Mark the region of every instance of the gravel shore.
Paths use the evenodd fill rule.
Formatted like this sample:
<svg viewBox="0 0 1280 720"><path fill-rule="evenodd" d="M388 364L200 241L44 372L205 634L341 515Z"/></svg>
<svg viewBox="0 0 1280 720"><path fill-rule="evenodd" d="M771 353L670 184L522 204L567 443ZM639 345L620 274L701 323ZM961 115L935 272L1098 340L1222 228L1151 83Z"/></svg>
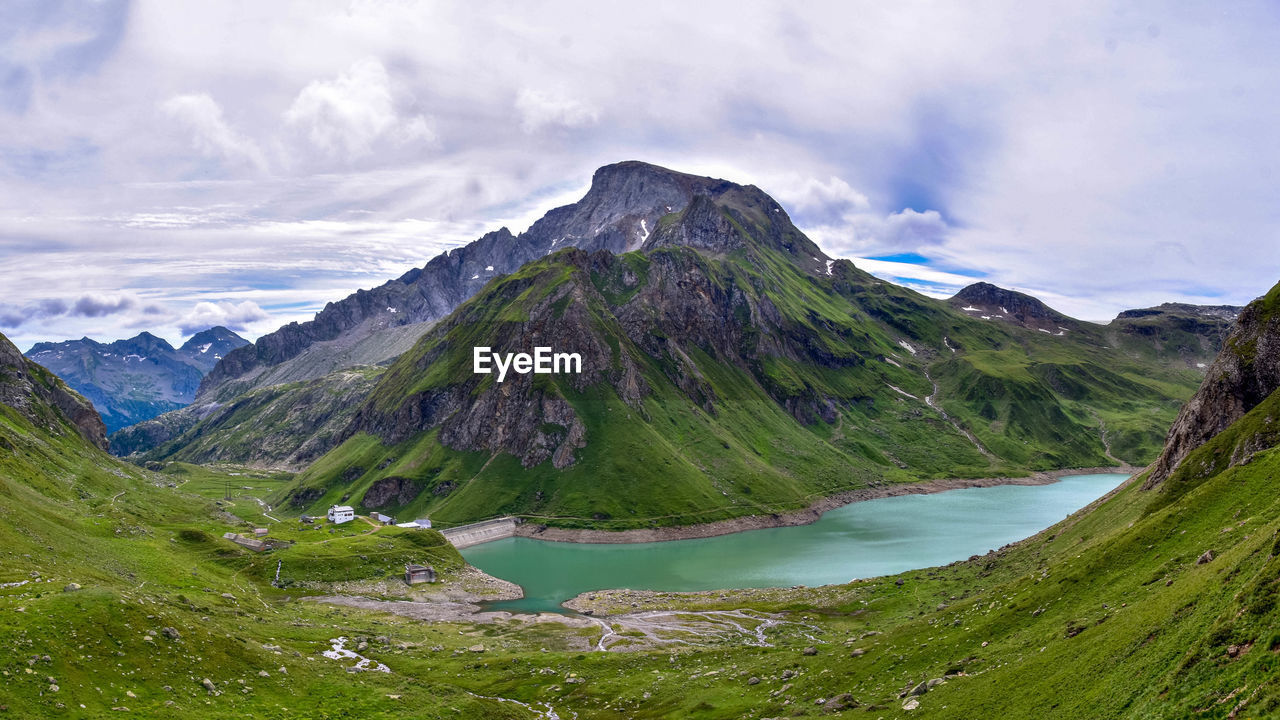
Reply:
<svg viewBox="0 0 1280 720"><path fill-rule="evenodd" d="M527 522L516 526L516 536L559 542L598 543L641 543L710 537L757 529L812 524L827 511L856 502L912 494L928 494L957 489L1006 485L1044 485L1053 483L1065 476L1106 473L1135 473L1141 469L1130 467L1101 467L1038 472L1026 477L1014 478L943 479L899 484L883 484L836 494L822 498L807 508L785 513L749 516L701 524L618 531L558 528Z"/></svg>

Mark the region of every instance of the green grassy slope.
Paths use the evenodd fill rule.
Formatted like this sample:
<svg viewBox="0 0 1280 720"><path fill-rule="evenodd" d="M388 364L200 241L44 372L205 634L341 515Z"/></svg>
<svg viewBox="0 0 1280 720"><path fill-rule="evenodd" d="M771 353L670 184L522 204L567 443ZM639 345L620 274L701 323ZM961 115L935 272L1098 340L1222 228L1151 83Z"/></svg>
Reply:
<svg viewBox="0 0 1280 720"><path fill-rule="evenodd" d="M318 379L269 386L249 391L226 402L194 405L121 430L111 435L112 452L138 462L173 461L195 463L228 463L289 470L301 469L335 446L353 411L371 390L385 368L365 366L335 372Z"/></svg>
<svg viewBox="0 0 1280 720"><path fill-rule="evenodd" d="M398 709L386 696L407 684L403 677L394 678L374 697L337 662L314 662L335 636L330 610L287 602L296 589L276 589L269 584L280 561L282 585L351 580L375 581L397 576L408 561L431 563L448 578L462 567L462 560L438 533L380 529L376 535L357 534L353 523L337 534L296 529L297 522L273 524L242 488L250 483L265 491L282 478L177 465L160 475L117 461L84 439L58 410L34 397L20 406L0 404L0 674L0 713L22 718L115 716L121 707L146 717L307 717L285 709L295 707L300 693L313 699L302 704L309 711L328 703L361 703L367 717L392 717ZM274 537L299 541L291 547L259 556L221 539L222 533L271 524ZM493 703L474 701L454 690L419 686L399 691L431 708L445 697L482 712ZM387 629L363 627L364 634L387 634ZM215 683L216 694L203 687L204 677ZM229 485L236 498L220 501Z"/></svg>

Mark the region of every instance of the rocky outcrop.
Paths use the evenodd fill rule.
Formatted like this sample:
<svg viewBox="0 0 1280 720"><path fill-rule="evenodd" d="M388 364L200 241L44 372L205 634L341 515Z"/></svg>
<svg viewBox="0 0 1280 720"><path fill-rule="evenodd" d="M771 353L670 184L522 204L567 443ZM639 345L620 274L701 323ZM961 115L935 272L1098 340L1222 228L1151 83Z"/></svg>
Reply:
<svg viewBox="0 0 1280 720"><path fill-rule="evenodd" d="M106 430L100 417L91 404L45 368L25 358L7 338L0 334L0 403L12 407L34 424L58 433L62 427L69 426L91 444L104 451L107 447Z"/></svg>
<svg viewBox="0 0 1280 720"><path fill-rule="evenodd" d="M695 197L719 193L737 187L725 181L679 173L633 160L603 167L595 172L590 190L579 202L552 210L518 237L504 227L462 247L439 255L425 265L379 287L358 292L338 302L329 303L311 322L289 324L226 356L201 383L199 397L212 398L220 387L234 379L249 376L294 357L316 342L333 340L349 333L368 333L380 328L441 319L497 276L514 272L528 262L565 248L575 247L590 251L602 249L617 253L639 249L659 225L660 217L683 211Z"/></svg>
<svg viewBox="0 0 1280 720"><path fill-rule="evenodd" d="M1170 302L1149 308L1135 309L1123 311L1117 315L1117 319L1124 320L1156 316L1168 316L1195 317L1225 321L1231 323L1237 319L1243 308L1239 306L1209 306Z"/></svg>
<svg viewBox="0 0 1280 720"><path fill-rule="evenodd" d="M406 477L394 476L388 476L373 483L363 496L361 503L365 508L380 509L395 506L403 506L415 499L421 490L421 483Z"/></svg>
<svg viewBox="0 0 1280 720"><path fill-rule="evenodd" d="M1169 432L1164 450L1153 466L1143 488L1148 489L1160 486L1189 454L1242 417L1280 387L1280 284L1266 295L1244 308L1217 358L1208 369L1204 381L1192 399L1185 404Z"/></svg>

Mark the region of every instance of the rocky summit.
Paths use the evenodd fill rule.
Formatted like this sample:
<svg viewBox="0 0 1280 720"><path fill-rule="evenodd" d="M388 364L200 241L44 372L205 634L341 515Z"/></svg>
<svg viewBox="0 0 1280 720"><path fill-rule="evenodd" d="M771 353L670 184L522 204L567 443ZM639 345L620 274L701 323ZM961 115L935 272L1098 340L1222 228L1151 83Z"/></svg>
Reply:
<svg viewBox="0 0 1280 720"><path fill-rule="evenodd" d="M374 365L408 349L385 339L399 328L442 319L497 276L513 272L528 262L568 247L619 253L639 249L656 230L659 218L684 210L695 198L722 190L726 181L675 172L646 163L630 161L602 167L594 174L589 192L576 203L551 210L525 232L514 236L506 227L489 233L464 247L443 253L399 278L328 304L311 322L292 323L227 356L201 383L200 397L222 399L263 384L257 378L271 378L270 369L299 357L317 343L328 343L327 351L363 343L389 346L386 350L364 354L360 362ZM337 368L326 365L322 373L310 369L290 374L289 381L311 380ZM420 327L409 343L425 329Z"/></svg>

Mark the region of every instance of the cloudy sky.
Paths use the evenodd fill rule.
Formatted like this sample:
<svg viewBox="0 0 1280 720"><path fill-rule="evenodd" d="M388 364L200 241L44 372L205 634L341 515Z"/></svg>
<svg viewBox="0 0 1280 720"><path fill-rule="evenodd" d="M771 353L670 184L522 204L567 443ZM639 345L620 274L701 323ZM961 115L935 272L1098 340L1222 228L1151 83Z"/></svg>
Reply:
<svg viewBox="0 0 1280 720"><path fill-rule="evenodd" d="M1275 199L1280 146L1279 4L1064 3L1050 11L1037 3L622 3L230 2L16 0L6 3L0 34L0 330L25 349L37 340L128 337L145 328L174 341L211 324L226 324L252 339L362 287L374 286L503 224L518 232L551 207L576 200L599 165L632 158L758 185L775 196L828 253L938 296L979 278L1032 293L1078 318L1106 320L1122 309L1169 301L1243 304L1280 280L1280 205Z"/></svg>

